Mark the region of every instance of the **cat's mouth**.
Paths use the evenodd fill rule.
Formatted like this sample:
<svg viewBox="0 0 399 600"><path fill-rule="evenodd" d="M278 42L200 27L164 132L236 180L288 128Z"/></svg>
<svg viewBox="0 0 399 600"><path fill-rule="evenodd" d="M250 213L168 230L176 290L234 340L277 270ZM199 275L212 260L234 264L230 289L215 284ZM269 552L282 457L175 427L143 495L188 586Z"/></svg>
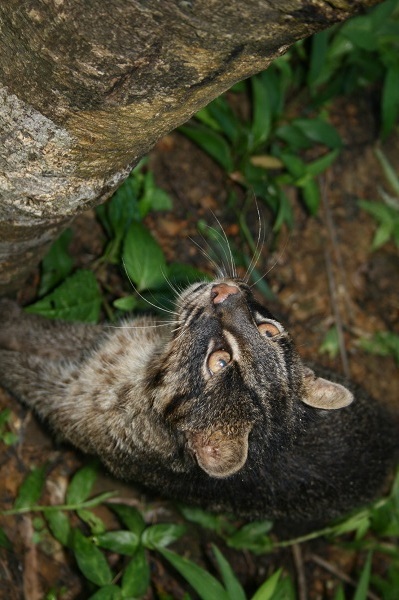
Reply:
<svg viewBox="0 0 399 600"><path fill-rule="evenodd" d="M241 427L239 431L232 432L221 429L210 432L187 431L186 434L189 449L193 452L200 467L209 475L216 478L225 478L230 476L239 471L245 465L248 455L248 438L251 428L250 424L246 427Z"/></svg>

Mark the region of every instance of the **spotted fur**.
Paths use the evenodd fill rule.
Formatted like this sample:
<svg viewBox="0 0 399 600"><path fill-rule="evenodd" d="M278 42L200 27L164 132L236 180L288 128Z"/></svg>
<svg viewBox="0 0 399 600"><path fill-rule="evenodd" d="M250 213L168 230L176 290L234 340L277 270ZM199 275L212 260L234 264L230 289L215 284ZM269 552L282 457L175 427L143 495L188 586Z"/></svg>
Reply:
<svg viewBox="0 0 399 600"><path fill-rule="evenodd" d="M176 303L176 323L159 327L148 317L123 322L119 328L57 322L26 314L10 301L0 302L0 382L39 415L58 434L82 450L97 455L116 476L133 481L163 495L216 511L226 511L248 518L271 518L300 523L322 523L372 499L381 489L394 462L398 433L388 412L359 390L349 390L329 377L318 377L302 364L288 331L254 298L248 285L234 278L222 278L210 283L193 284L181 294Z"/></svg>

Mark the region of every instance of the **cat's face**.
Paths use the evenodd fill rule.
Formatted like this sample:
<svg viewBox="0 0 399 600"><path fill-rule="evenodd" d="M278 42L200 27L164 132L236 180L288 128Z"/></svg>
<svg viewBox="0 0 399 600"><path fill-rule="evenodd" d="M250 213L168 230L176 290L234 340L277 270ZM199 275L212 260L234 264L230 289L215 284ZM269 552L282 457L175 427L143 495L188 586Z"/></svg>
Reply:
<svg viewBox="0 0 399 600"><path fill-rule="evenodd" d="M227 278L208 283L194 284L182 293L176 304L178 325L162 353L149 367L148 386L154 399L154 406L176 431L184 433L187 445L202 469L212 477L226 477L240 470L246 462L252 429L261 425L266 445L269 436L273 436L275 445L277 430L294 431L293 424L298 412L298 405L304 401L312 377L307 376L289 335L281 324L262 306L256 301L248 285L237 279Z"/></svg>
<svg viewBox="0 0 399 600"><path fill-rule="evenodd" d="M151 367L151 382L156 384L158 409L162 411L172 425L186 434L188 446L194 453L200 466L211 475L225 477L241 468L247 459L248 438L254 424L264 420L266 429L275 405L279 404L279 411L291 411L291 400L301 386L302 370L289 335L267 310L256 302L248 286L239 280L229 279L191 285L180 297L176 307L179 325L158 364Z"/></svg>

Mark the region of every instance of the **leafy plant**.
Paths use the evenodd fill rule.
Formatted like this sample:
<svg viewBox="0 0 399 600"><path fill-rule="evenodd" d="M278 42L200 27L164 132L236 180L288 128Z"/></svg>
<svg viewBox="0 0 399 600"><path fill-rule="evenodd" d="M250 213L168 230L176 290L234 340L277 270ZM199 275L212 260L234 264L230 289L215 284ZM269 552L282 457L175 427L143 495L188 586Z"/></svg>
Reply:
<svg viewBox="0 0 399 600"><path fill-rule="evenodd" d="M292 224L293 216L291 205L284 191L284 185L294 185L299 189L304 203L310 214L316 215L321 198L316 177L328 168L337 157L342 144L339 134L328 121L328 102L335 96L352 93L358 89L382 80L381 107L381 136L386 137L396 124L399 113L399 12L397 0L388 0L369 12L313 36L309 42L299 42L283 56L273 62L266 71L235 87L227 94L218 98L196 114L194 120L179 129L206 152L224 169L232 185L239 185L267 204L275 214L274 228L277 232L283 223ZM238 103L231 100L233 93L240 93L244 103L249 103L250 117L241 116L239 110L232 108ZM303 155L317 145L320 157L316 160L303 159Z"/></svg>
<svg viewBox="0 0 399 600"><path fill-rule="evenodd" d="M220 579L189 559L166 549L185 534L186 527L180 524L166 523L147 525L137 508L111 500L114 492L106 492L90 499L90 495L97 476L97 466L89 464L76 472L66 490L64 505L39 504L46 480L46 467L34 468L21 485L13 508L2 512L3 516L16 515L28 512L42 514L44 519L36 520L39 533L47 525L53 536L74 555L78 567L92 591L91 599L117 599L138 598L145 594L151 579L147 553L156 552L172 565L203 600L216 598L242 600L248 597L232 568L215 544L212 548ZM395 565L399 565L399 550L395 545L382 543L382 537L399 536L399 471L390 495L324 529L290 540L274 540L269 535L272 524L265 520L238 527L232 520L220 515L213 515L194 507L180 507L186 519L217 532L230 547L260 554L326 536L338 543L343 539L345 547L368 552L353 598L360 600L367 597L371 578L378 589L386 591L388 582L380 577L371 576L371 552L385 552L392 562L388 581L396 581ZM279 570L269 576L252 596L252 600L295 600L295 594L291 580ZM120 529L107 531L103 522L93 510L102 503L113 512L121 525ZM11 550L11 542L0 528L0 546ZM107 559L107 550L120 557L112 568ZM80 519L80 527L70 525L73 514ZM337 590L336 598L345 598L342 590Z"/></svg>
<svg viewBox="0 0 399 600"><path fill-rule="evenodd" d="M232 109L227 96L219 97L198 113L188 125L181 127L180 131L196 143L216 161L228 174L231 181L254 194L271 208L275 215L275 231L284 223L291 224L293 219L291 206L282 186L287 184L296 185L301 191L304 202L313 215L317 210L320 198L315 177L326 169L335 159L342 144L338 133L321 115L310 119L298 118L283 122L283 110L287 98L289 83L293 78L293 66L290 61L290 54L275 61L267 70L248 81L249 90L247 95L251 103L251 117L247 119L241 117ZM332 150L318 160L307 163L295 156L297 151L311 148L315 144L320 144Z"/></svg>
<svg viewBox="0 0 399 600"><path fill-rule="evenodd" d="M360 347L370 353L382 356L393 356L393 357L399 366L399 336L393 332L387 331L377 332L369 339L362 337L359 341Z"/></svg>
<svg viewBox="0 0 399 600"><path fill-rule="evenodd" d="M95 277L92 271L86 270L78 270L72 275L66 278L64 282L43 298L25 308L26 312L39 314L48 318L56 318L73 321L82 321L92 323L98 322L102 299L101 293Z"/></svg>
<svg viewBox="0 0 399 600"><path fill-rule="evenodd" d="M12 445L18 441L18 435L11 431L9 425L12 415L11 411L8 407L0 412L0 439L4 444L8 446Z"/></svg>
<svg viewBox="0 0 399 600"><path fill-rule="evenodd" d="M151 210L157 211L168 210L172 209L172 201L169 195L156 185L152 171L144 171L148 159L142 159L129 176L113 195L111 200L97 207L96 213L108 237L108 242L102 259L115 265L120 262L121 248L125 237L130 226L133 222L141 222Z"/></svg>
<svg viewBox="0 0 399 600"><path fill-rule="evenodd" d="M381 150L377 148L375 152L382 168L387 181L396 195L394 197L381 188L380 191L382 202L360 200L358 205L374 217L378 225L372 244L371 249L376 250L392 239L399 248L399 178L388 160Z"/></svg>
<svg viewBox="0 0 399 600"><path fill-rule="evenodd" d="M341 25L331 28L313 36L310 43L310 61L307 76L307 83L315 102L322 104L334 96L353 93L356 89L363 88L378 81L382 81L382 90L380 103L381 125L381 133L384 138L392 131L399 114L399 88L398 84L399 74L399 9L397 0L388 0L367 13L349 20Z"/></svg>

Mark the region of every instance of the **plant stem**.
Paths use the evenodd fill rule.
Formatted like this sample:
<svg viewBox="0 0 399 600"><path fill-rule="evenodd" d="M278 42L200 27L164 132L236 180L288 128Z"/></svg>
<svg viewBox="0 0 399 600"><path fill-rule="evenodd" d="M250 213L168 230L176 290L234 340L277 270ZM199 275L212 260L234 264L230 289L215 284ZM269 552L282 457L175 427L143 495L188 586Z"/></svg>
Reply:
<svg viewBox="0 0 399 600"><path fill-rule="evenodd" d="M28 513L29 512L43 512L43 513L60 510L70 511L74 511L99 505L106 500L116 495L117 491L111 491L109 492L105 492L93 498L77 504L64 504L47 506L41 505L36 505L10 509L4 511L0 511L0 515L4 516Z"/></svg>

